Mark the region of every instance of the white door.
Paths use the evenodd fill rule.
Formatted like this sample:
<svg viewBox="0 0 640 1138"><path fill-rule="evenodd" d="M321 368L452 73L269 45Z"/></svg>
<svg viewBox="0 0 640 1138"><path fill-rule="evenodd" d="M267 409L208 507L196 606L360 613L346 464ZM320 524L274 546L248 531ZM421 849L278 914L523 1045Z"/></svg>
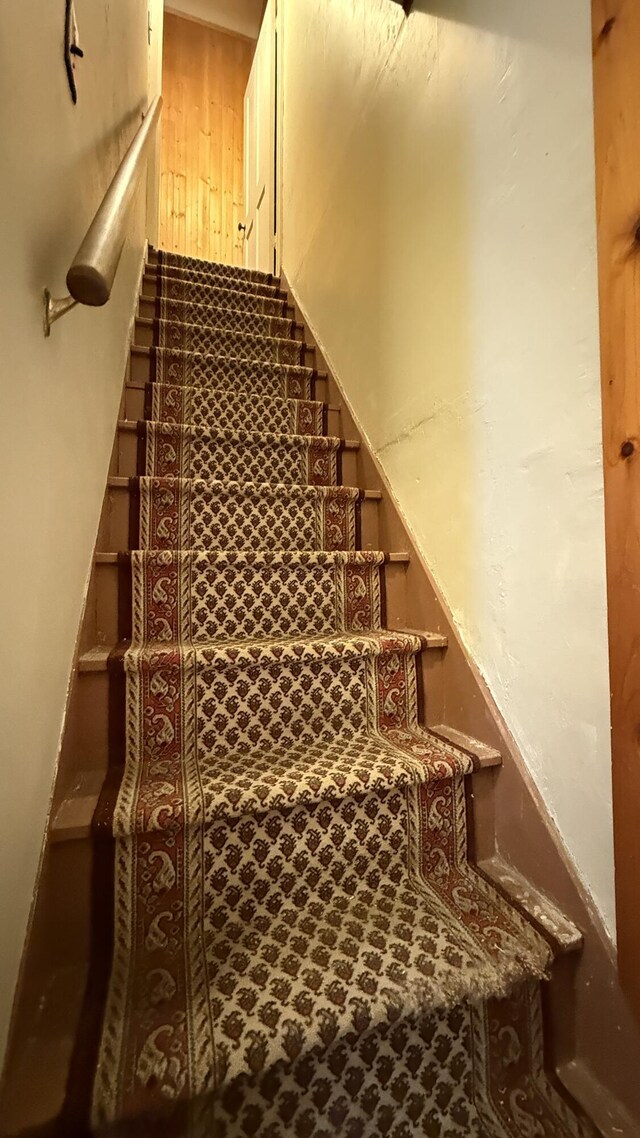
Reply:
<svg viewBox="0 0 640 1138"><path fill-rule="evenodd" d="M275 57L275 0L268 0L258 40L244 99L245 218L245 267L268 272L274 272L275 211L275 94L276 90Z"/></svg>

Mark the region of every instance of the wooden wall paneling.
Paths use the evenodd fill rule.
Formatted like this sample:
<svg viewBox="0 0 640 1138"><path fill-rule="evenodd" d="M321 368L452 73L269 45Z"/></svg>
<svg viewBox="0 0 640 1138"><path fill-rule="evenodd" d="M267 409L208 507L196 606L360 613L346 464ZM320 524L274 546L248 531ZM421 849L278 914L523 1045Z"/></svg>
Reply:
<svg viewBox="0 0 640 1138"><path fill-rule="evenodd" d="M243 98L255 46L252 42L201 23L167 12L165 18L163 69L164 108L161 143L161 176L159 242L161 247L184 254L241 265L244 251L236 228L244 213L243 158Z"/></svg>
<svg viewBox="0 0 640 1138"><path fill-rule="evenodd" d="M621 981L638 1018L640 1014L640 312L640 5L637 0L593 0L593 43L603 420L612 726L614 822L619 969Z"/></svg>

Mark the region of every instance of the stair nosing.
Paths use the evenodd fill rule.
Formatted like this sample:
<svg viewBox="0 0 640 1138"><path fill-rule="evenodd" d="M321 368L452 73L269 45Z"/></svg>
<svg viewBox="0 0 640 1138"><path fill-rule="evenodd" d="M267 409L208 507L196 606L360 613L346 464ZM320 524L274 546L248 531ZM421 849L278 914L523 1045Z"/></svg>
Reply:
<svg viewBox="0 0 640 1138"><path fill-rule="evenodd" d="M411 559L410 553L402 551L396 552L372 551L357 551L338 551L346 554L366 552L383 552L384 564L408 564ZM94 556L95 565L107 565L118 564L120 557L127 558L131 552L141 552L137 551L128 550L120 552L96 552ZM243 550L233 551L218 551L205 549L201 550L171 551L174 552L183 552L195 556L205 556L216 553L239 552L247 552ZM296 553L306 551L285 551L294 558ZM256 556L263 556L263 551L256 551ZM142 552L152 553L155 551L151 549ZM330 555L332 551L318 551L319 553L325 552ZM436 728L429 728L435 732ZM308 551L312 554L316 551Z"/></svg>
<svg viewBox="0 0 640 1138"><path fill-rule="evenodd" d="M277 361L274 366L287 367L296 367L300 366L304 370L312 372L313 379L325 381L329 379L328 372L311 368L304 365L299 365L277 364ZM153 350L158 350L156 345L141 345L133 342L130 347L130 352L135 355L149 356ZM190 355L207 356L207 353L190 351L183 349L168 349L179 351L186 355ZM258 361L249 359L245 362L257 364L255 366L269 366L269 361Z"/></svg>
<svg viewBox="0 0 640 1138"><path fill-rule="evenodd" d="M108 488L130 490L132 486L137 484L141 476L137 475L131 476L110 475L108 478ZM380 501L383 497L382 491L378 490L359 489L359 496L361 500L370 500ZM313 486L305 484L291 484L290 489L308 489L312 490L325 489L335 490L346 489L356 489L355 487L337 486L325 487ZM260 484L266 487L285 484L264 482ZM196 479L195 481L208 481L205 479ZM182 481L192 481L187 478Z"/></svg>
<svg viewBox="0 0 640 1138"><path fill-rule="evenodd" d="M337 440L342 450L359 450L361 445L359 440L345 438L341 436L319 435L301 435L293 433L248 431L233 430L228 432L219 432L223 434L228 433L260 438L262 436L268 436L272 434L282 440L293 438L298 439L318 439ZM159 425L178 429L182 428L195 429L206 434L206 428L201 427L193 428L192 424L177 422L177 423L142 418L134 420L124 419L118 419L117 430L123 433L137 433L141 427L146 427L146 424ZM210 434L215 437L213 430Z"/></svg>
<svg viewBox="0 0 640 1138"><path fill-rule="evenodd" d="M126 390L142 391L147 388L162 387L174 388L181 390L210 392L215 394L222 393L239 394L246 390L249 397L249 389L239 388L208 388L204 385L172 384L154 380L148 380L139 384L128 379L125 385ZM299 397L263 395L264 400L273 400L285 403L318 403L329 412L341 413L342 409L340 405L328 403L324 400L297 398ZM128 423L141 420L123 420Z"/></svg>
<svg viewBox="0 0 640 1138"><path fill-rule="evenodd" d="M268 313L252 312L245 309L211 304L179 298L159 296L150 296L140 293L138 302L147 302L155 305L159 301L167 303L183 305L214 312L232 314L240 318L248 316L256 317L266 321L273 320L280 320L291 325L293 330L304 331L305 327L304 323L292 317L275 315ZM170 322L185 323L193 323L193 321L175 321L172 317ZM142 319L149 318L142 316L138 309L138 317ZM154 319L163 319L156 315ZM262 333L244 333L254 335ZM230 331L235 331L235 329L226 329ZM208 327L205 323L202 327Z"/></svg>
<svg viewBox="0 0 640 1138"><path fill-rule="evenodd" d="M341 639L350 640L375 641L385 635L392 637L395 635L418 639L421 643L416 652L437 650L444 646L442 634L426 631L418 632L384 628L365 632L354 631L314 637L297 636L289 638L264 638L254 641L244 639L240 641L188 642L189 651L226 651L237 646L239 652L261 645L266 649L278 646L289 649L296 645L308 648L311 641L321 642ZM174 651L181 646L181 642L172 641L144 642L134 645L128 640L108 645L94 647L79 655L77 667L79 674L93 674L107 671L109 658L116 649L120 655L132 648L141 650L153 648L159 652L170 650Z"/></svg>

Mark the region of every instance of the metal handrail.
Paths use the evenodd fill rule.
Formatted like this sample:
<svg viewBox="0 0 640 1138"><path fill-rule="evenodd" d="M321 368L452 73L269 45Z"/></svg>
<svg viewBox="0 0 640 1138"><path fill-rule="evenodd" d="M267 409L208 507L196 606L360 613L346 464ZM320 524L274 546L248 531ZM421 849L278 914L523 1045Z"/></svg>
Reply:
<svg viewBox="0 0 640 1138"><path fill-rule="evenodd" d="M78 303L93 306L103 306L109 299L125 239L127 214L137 188L147 147L159 118L163 98L159 95L150 106L107 191L68 271L66 281L70 295L60 299L52 298L48 289L44 289L44 324L45 336L49 335L52 324Z"/></svg>

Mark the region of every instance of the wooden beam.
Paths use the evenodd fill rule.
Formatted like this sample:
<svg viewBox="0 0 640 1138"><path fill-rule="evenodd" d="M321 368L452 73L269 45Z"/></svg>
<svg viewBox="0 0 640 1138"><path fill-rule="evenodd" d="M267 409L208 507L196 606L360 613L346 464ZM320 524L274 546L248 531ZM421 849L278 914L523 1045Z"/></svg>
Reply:
<svg viewBox="0 0 640 1138"><path fill-rule="evenodd" d="M640 1019L640 484L640 4L635 0L592 0L602 389L612 729L614 817L619 968L621 983Z"/></svg>

